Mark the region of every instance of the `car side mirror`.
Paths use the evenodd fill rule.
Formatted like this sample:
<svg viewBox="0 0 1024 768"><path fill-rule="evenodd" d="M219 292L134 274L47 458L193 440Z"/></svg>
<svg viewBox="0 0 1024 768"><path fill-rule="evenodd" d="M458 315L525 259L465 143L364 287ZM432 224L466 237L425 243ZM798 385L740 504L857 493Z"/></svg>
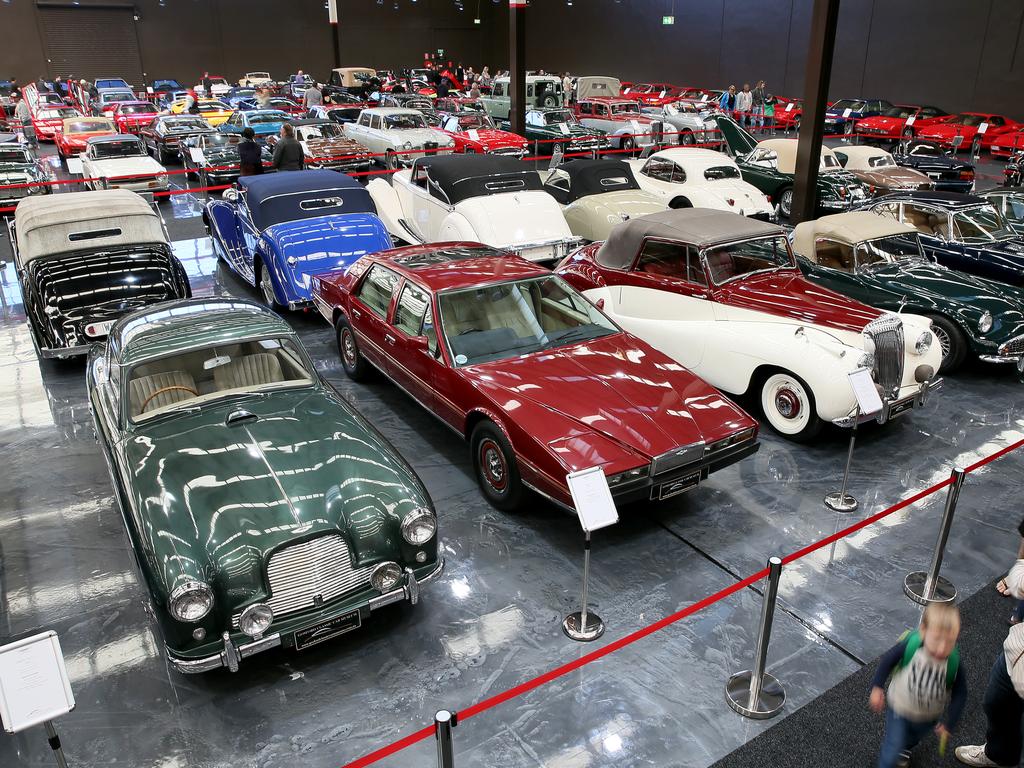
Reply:
<svg viewBox="0 0 1024 768"><path fill-rule="evenodd" d="M418 336L410 338L410 343L413 349L417 351L422 352L429 355L432 354L430 350L430 342L427 336Z"/></svg>

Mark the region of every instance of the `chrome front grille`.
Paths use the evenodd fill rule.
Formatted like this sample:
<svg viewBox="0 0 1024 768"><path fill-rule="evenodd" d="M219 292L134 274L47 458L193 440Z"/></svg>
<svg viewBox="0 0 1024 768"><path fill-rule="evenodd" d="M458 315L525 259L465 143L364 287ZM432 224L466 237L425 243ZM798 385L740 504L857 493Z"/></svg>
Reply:
<svg viewBox="0 0 1024 768"><path fill-rule="evenodd" d="M1024 355L1024 335L1010 339L999 347L999 354L1002 356L1013 356Z"/></svg>
<svg viewBox="0 0 1024 768"><path fill-rule="evenodd" d="M652 463L652 476L656 476L699 460L704 457L705 449L704 440L690 445L681 447L665 453L655 458Z"/></svg>
<svg viewBox="0 0 1024 768"><path fill-rule="evenodd" d="M902 320L897 315L887 314L874 320L865 327L864 333L872 339L875 348L874 379L881 388L884 396L888 398L895 397L898 393L903 380L904 358L904 336Z"/></svg>
<svg viewBox="0 0 1024 768"><path fill-rule="evenodd" d="M268 603L277 618L326 604L350 592L367 587L373 567L353 568L348 546L341 535L326 535L275 552L271 557L267 568L268 584L271 594ZM233 618L233 626L238 627L239 612Z"/></svg>

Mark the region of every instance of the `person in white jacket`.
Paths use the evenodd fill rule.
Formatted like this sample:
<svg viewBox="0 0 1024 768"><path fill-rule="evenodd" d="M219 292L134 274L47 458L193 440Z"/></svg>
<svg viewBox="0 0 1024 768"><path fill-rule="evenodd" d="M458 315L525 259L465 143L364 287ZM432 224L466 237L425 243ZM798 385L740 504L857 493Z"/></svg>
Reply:
<svg viewBox="0 0 1024 768"><path fill-rule="evenodd" d="M753 121L751 113L753 105L753 95L750 89L749 83L745 83L741 92L736 95L736 108L739 118L739 125L744 126L751 125Z"/></svg>
<svg viewBox="0 0 1024 768"><path fill-rule="evenodd" d="M1021 689L1021 679L1024 667L1024 625L1017 624L1011 628L1009 637L997 656L984 697L984 709L987 720L986 744L962 746L955 749L955 756L962 764L984 768L1016 768L1020 762L1022 747L1022 718L1024 714L1024 700ZM1015 599L1024 599L1024 559L1019 559L1000 585ZM1019 528L1024 538L1024 521Z"/></svg>

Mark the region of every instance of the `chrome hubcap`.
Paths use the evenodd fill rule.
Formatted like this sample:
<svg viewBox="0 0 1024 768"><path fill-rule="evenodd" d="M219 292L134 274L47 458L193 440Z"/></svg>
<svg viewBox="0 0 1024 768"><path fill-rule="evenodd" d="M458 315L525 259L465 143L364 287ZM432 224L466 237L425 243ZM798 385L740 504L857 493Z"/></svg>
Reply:
<svg viewBox="0 0 1024 768"><path fill-rule="evenodd" d="M781 416L787 419L792 419L798 417L800 410L800 402L798 396L792 390L786 389L781 389L776 393L774 402L777 410Z"/></svg>
<svg viewBox="0 0 1024 768"><path fill-rule="evenodd" d="M270 280L269 275L265 268L261 270L261 289L265 300L267 304L272 306L275 302L273 289Z"/></svg>
<svg viewBox="0 0 1024 768"><path fill-rule="evenodd" d="M355 367L356 361L356 353L354 341L350 332L346 329L342 335L342 351L345 362L349 367Z"/></svg>
<svg viewBox="0 0 1024 768"><path fill-rule="evenodd" d="M485 479L489 486L499 492L503 492L507 484L507 471L504 456L500 448L494 441L487 439L482 442L480 448L480 461Z"/></svg>

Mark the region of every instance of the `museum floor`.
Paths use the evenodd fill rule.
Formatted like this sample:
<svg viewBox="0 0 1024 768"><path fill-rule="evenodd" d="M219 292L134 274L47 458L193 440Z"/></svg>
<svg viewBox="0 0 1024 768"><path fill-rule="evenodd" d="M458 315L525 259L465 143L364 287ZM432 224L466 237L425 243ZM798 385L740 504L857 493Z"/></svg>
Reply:
<svg viewBox="0 0 1024 768"><path fill-rule="evenodd" d="M331 329L313 314L288 315L321 372L399 448L422 477L438 506L447 570L414 607L388 607L358 631L304 653L274 651L243 661L240 672L186 677L169 670L146 609L103 460L93 436L80 362L40 364L29 339L13 269L9 262L0 275L0 442L4 446L0 488L0 642L50 628L59 633L78 707L57 723L67 754L75 767L202 768L233 766L335 768L428 724L437 708L460 709L594 649L566 639L559 622L578 606L583 540L576 520L538 499L531 512L514 517L488 507L473 481L466 445L385 380L356 386L342 373ZM822 506L822 496L838 487L846 450L845 433L830 432L813 446L792 445L766 432L760 454L719 473L696 490L658 506L622 509L622 524L595 535L591 596L609 629L596 646L625 635L757 571L771 555L788 554L947 476L952 465L971 463L1024 436L1024 398L1012 371L976 364L951 378L922 411L882 428L864 429L855 457L850 489L861 501L860 511L841 517ZM773 723L744 720L729 710L722 692L728 675L751 664L760 596L750 588L591 665L463 723L455 731L457 765L563 768L707 766ZM785 568L768 668L786 686L788 714L872 660L918 619L918 608L901 593L904 574L927 567L942 507L942 495L929 498ZM943 572L967 595L989 583L1014 557L1024 454L1017 452L971 475L960 501ZM216 262L196 216L201 202L184 195L162 206L197 295L258 296ZM42 729L0 738L0 766L8 768L53 764ZM391 767L435 765L433 738L378 764ZM9 258L9 244L1 238L0 258Z"/></svg>

